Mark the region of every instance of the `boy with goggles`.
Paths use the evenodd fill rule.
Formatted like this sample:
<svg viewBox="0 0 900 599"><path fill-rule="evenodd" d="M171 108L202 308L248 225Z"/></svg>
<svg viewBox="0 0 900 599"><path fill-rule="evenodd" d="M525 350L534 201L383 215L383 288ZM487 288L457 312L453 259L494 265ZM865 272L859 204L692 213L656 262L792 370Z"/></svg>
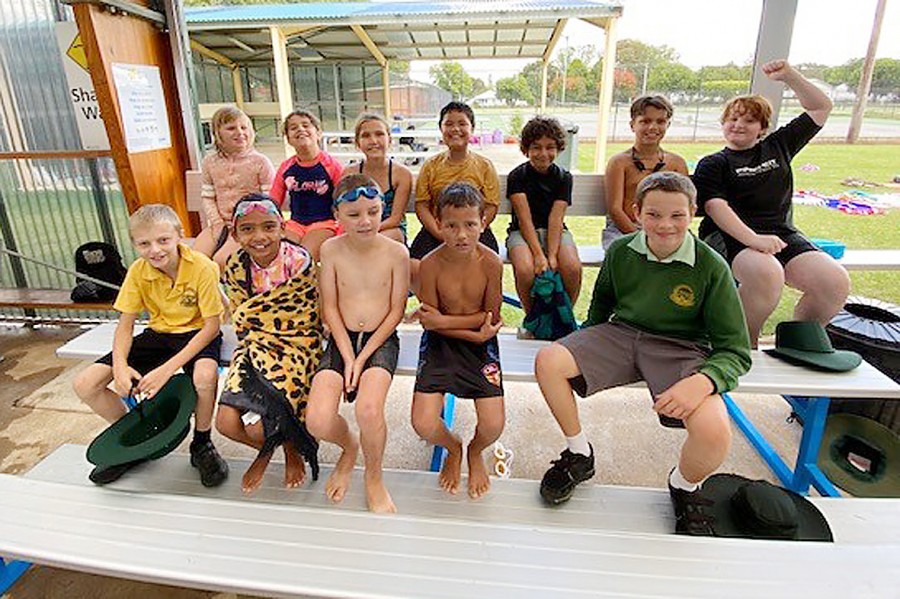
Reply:
<svg viewBox="0 0 900 599"><path fill-rule="evenodd" d="M345 234L326 241L321 248L320 292L323 315L331 334L312 384L306 418L307 429L319 439L340 445L342 454L326 484L326 494L334 502L340 502L346 494L358 452L361 445L365 466L366 503L372 512L395 512L396 508L382 480L382 463L386 440L384 403L398 361L399 341L396 330L404 313L409 281L409 257L405 246L379 233L382 211L381 190L368 175L352 174L343 178L336 187L334 198L334 213ZM350 430L346 421L338 412L342 394L348 402L355 402L359 438Z"/></svg>

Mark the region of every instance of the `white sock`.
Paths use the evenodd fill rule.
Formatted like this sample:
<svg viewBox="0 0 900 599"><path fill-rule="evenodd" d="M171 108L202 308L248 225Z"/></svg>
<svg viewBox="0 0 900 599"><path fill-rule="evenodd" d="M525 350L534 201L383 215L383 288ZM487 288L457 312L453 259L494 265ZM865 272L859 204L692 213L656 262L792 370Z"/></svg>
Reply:
<svg viewBox="0 0 900 599"><path fill-rule="evenodd" d="M586 437L583 431L572 437L566 437L567 448L568 448L570 452L580 454L586 456L591 456L591 450Z"/></svg>
<svg viewBox="0 0 900 599"><path fill-rule="evenodd" d="M669 484L675 488L690 492L696 491L700 487L700 483L692 483L686 480L680 470L680 468L676 466L669 475Z"/></svg>

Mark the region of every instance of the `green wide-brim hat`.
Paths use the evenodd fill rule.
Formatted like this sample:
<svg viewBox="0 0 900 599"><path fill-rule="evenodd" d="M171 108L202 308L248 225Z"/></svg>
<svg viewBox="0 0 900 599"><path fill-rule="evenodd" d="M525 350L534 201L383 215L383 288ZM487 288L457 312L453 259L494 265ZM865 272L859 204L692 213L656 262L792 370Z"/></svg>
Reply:
<svg viewBox="0 0 900 599"><path fill-rule="evenodd" d="M717 474L708 478L701 487L702 496L713 502L708 511L715 519L711 524L715 536L778 540L834 542L829 524L822 513L804 497L794 492L761 480L752 480L736 474Z"/></svg>
<svg viewBox="0 0 900 599"><path fill-rule="evenodd" d="M824 370L841 372L851 370L859 366L862 361L861 356L856 352L845 350L835 350L832 345L825 329L820 323L808 321L786 321L778 324L776 328L776 347L764 351L769 354L795 364Z"/></svg>
<svg viewBox="0 0 900 599"><path fill-rule="evenodd" d="M827 418L818 458L818 466L833 483L854 496L867 497L900 497L900 436L877 421L854 414L833 414Z"/></svg>
<svg viewBox="0 0 900 599"><path fill-rule="evenodd" d="M88 446L87 457L89 462L102 467L113 466L135 461L160 458L174 450L187 435L190 429L190 419L196 405L196 393L190 377L185 374L176 374L166 384L152 399L144 401L106 429Z"/></svg>

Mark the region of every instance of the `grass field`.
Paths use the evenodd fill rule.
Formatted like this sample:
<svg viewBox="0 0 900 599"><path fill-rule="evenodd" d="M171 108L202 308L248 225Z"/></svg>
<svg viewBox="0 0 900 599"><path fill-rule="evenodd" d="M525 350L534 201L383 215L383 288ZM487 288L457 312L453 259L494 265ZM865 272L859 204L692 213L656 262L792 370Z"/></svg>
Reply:
<svg viewBox="0 0 900 599"><path fill-rule="evenodd" d="M900 173L900 145L876 145L810 144L794 160L795 186L799 189L813 190L825 194L834 194L851 189L840 182L849 177L869 181L886 183ZM839 240L851 248L900 248L900 210L896 209L882 216L854 216L819 207L797 206L795 210L795 223L808 236ZM900 303L900 271L887 272L851 272L854 294ZM569 217L566 222L579 245L599 245L604 221L602 217ZM721 149L722 144L686 143L682 144L666 144L666 149L679 153L688 161L691 169L701 157ZM772 333L777 322L790 319L798 294L787 287L783 299L763 330L765 334ZM598 269L588 267L585 271L581 296L575 307L578 320L585 318ZM591 172L594 156L594 146L585 145L579 148L578 165L583 172ZM502 313L505 324L518 327L523 317L522 312L505 305ZM500 243L504 241L509 215L499 215L491 226ZM504 274L504 291L515 295L515 289L511 268L507 267ZM627 144L610 144L609 155L627 148ZM803 171L799 168L807 163L818 166L818 170ZM419 230L414 218L410 228L413 235ZM882 192L899 191L882 188ZM699 223L698 219L694 224L695 231Z"/></svg>

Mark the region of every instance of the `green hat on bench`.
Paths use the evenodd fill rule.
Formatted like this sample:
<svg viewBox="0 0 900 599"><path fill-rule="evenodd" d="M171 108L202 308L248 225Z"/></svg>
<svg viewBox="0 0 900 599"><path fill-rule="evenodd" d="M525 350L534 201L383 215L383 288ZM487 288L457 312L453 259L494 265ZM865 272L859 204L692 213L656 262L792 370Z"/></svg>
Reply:
<svg viewBox="0 0 900 599"><path fill-rule="evenodd" d="M828 416L818 457L818 466L834 484L855 496L866 497L900 497L900 437L896 433L874 420L857 415L844 413Z"/></svg>
<svg viewBox="0 0 900 599"><path fill-rule="evenodd" d="M778 324L776 328L776 348L764 350L765 352L776 357L795 364L831 371L849 371L859 366L862 360L861 356L855 352L844 350L835 350L832 345L825 329L820 323L809 321L786 321Z"/></svg>
<svg viewBox="0 0 900 599"><path fill-rule="evenodd" d="M106 429L88 446L87 457L88 461L100 467L114 466L131 462L160 458L174 450L187 435L190 429L190 419L196 405L196 393L190 377L185 374L176 374L166 384L152 399L144 401Z"/></svg>
<svg viewBox="0 0 900 599"><path fill-rule="evenodd" d="M711 524L715 536L763 539L833 542L833 538L828 522L815 506L805 498L794 492L782 488L762 480L753 480L734 474L716 474L707 479L701 487L702 496L714 503L707 512L715 518Z"/></svg>

